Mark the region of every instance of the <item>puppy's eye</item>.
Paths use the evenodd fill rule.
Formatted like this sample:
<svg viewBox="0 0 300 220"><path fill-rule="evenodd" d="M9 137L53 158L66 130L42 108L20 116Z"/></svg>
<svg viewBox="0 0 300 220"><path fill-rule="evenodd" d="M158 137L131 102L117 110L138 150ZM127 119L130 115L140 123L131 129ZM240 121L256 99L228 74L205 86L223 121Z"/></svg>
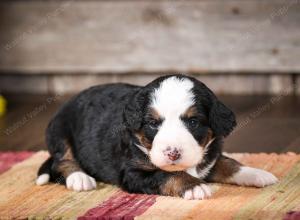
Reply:
<svg viewBox="0 0 300 220"><path fill-rule="evenodd" d="M153 129L157 129L161 122L159 120L155 120L153 119L149 121L148 124L150 127L151 128Z"/></svg>
<svg viewBox="0 0 300 220"><path fill-rule="evenodd" d="M189 118L187 121L188 126L193 129L197 128L199 125L200 124L198 119L196 118Z"/></svg>

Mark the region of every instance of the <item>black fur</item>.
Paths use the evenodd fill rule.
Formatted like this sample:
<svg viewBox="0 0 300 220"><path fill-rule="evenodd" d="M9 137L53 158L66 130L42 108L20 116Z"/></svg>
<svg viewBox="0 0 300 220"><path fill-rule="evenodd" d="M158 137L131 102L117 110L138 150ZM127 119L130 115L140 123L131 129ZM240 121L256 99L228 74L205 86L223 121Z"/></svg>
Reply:
<svg viewBox="0 0 300 220"><path fill-rule="evenodd" d="M151 118L147 117L148 113L149 95L154 89L158 87L159 83L169 76L165 76L155 80L146 86L142 87L126 84L115 84L95 86L84 91L64 104L59 110L49 124L46 134L46 139L51 158L40 168L39 175L43 173L49 173L53 182L59 175L56 169L56 165L62 158L65 153L67 142L71 147L75 158L79 165L88 175L93 176L96 180L117 185L129 192L153 194L160 194L160 186L171 176L176 174L176 172L167 172L159 169L153 166L146 155L138 149L135 145L138 141L134 133L142 130L150 141L152 141L156 133L155 129L149 127L151 124ZM202 127L196 128L189 128L197 140L201 140L206 134L209 127L213 132L216 138L212 148L211 148L204 163L207 163L221 154L221 146L222 138L228 135L236 124L234 115L226 106L219 102L213 93L202 83L191 77L180 75L175 75L180 78L186 77L192 80L194 83L193 93L195 93L197 109L203 113L202 122Z"/></svg>

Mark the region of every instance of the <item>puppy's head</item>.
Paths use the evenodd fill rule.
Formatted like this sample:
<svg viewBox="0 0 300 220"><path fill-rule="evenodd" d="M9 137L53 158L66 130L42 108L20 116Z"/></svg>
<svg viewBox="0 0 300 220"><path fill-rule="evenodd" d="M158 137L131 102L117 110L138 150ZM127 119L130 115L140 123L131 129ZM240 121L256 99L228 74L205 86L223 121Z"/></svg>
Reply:
<svg viewBox="0 0 300 220"><path fill-rule="evenodd" d="M180 75L168 76L158 78L146 86L140 89L130 102L125 111L125 117L128 128L133 132L137 139L136 145L149 155L151 162L158 167L167 171L176 171L185 170L200 163L204 156L206 149L212 139L216 137L225 137L231 132L236 124L233 112L220 102L212 92L202 83L194 78Z"/></svg>

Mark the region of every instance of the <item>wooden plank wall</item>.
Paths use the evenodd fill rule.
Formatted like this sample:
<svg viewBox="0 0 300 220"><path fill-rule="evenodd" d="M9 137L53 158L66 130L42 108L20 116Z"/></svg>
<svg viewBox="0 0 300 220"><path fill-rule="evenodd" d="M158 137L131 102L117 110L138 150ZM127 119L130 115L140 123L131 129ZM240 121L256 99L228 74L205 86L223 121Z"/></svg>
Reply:
<svg viewBox="0 0 300 220"><path fill-rule="evenodd" d="M125 74L33 74L29 75L25 74L8 74L0 75L0 90L12 93L30 93L45 94L49 93L54 94L68 94L75 93L91 86L99 84L120 82L144 85L165 73L155 74L145 73L137 74L139 73L133 74L123 73ZM280 94L284 93L293 94L295 89L292 81L290 75L256 74L255 75L249 74L212 74L188 74L196 77L203 82L216 93L221 94L239 94L243 95L248 94ZM300 79L298 83L300 84Z"/></svg>
<svg viewBox="0 0 300 220"><path fill-rule="evenodd" d="M300 81L297 75L300 71L300 0L213 0L191 1L181 0L175 1L149 0L133 1L83 1L78 0L48 1L35 0L37 1L0 1L0 72L2 76L2 89L7 90L4 85L16 79L10 74L30 74L29 79L39 80L46 85L35 89L42 92L54 89L66 92L77 90L75 86L71 88L60 89L60 79L64 80L68 78L72 81L82 78L84 74L89 74L87 81L116 81L117 79L143 83L160 74L177 72L193 74L206 79L222 91L232 90L224 88L223 82L247 82L254 85L258 82L264 82L265 92L276 92L278 88L295 87L293 83ZM242 91L247 92L242 84L240 89L236 89L233 93ZM251 89L254 93L263 91L259 87ZM64 74L61 79L59 74ZM28 88L32 87L27 83ZM74 78L75 73L78 77Z"/></svg>

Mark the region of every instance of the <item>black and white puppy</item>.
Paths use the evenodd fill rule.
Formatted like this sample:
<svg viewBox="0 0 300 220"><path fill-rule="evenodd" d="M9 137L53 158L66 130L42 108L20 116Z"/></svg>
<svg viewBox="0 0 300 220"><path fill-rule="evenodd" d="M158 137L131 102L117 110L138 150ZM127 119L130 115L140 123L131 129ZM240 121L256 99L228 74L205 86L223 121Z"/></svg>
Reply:
<svg viewBox="0 0 300 220"><path fill-rule="evenodd" d="M210 89L194 78L182 75L162 76L143 87L126 84L113 84L96 86L85 90L62 106L49 124L46 135L47 144L51 156L40 168L36 182L39 186L61 178L68 188L77 191L96 189L96 181L114 184L129 192L183 197L187 199L202 199L211 196L211 191L206 182L213 182L226 183L249 186L263 187L277 182L277 178L270 173L262 170L243 166L238 162L222 154L222 139L231 133L236 124L235 117L232 111L219 101Z"/></svg>

